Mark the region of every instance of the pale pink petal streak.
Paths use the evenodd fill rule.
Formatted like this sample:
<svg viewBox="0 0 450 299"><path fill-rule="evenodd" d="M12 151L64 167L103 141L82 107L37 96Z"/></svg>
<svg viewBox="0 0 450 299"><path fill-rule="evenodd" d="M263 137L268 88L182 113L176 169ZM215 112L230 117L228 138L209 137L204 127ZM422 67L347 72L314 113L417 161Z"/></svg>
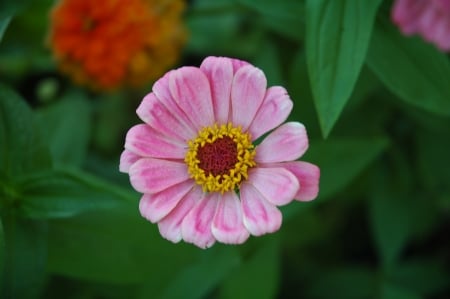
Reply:
<svg viewBox="0 0 450 299"><path fill-rule="evenodd" d="M177 116L158 100L154 93L150 93L145 97L140 105L137 109L137 115L145 122L163 135L169 136L171 138L184 142L193 138L197 134L196 130L182 123Z"/></svg>
<svg viewBox="0 0 450 299"><path fill-rule="evenodd" d="M122 172L127 173L132 164L133 164L142 157L126 149L121 153L120 159L119 170Z"/></svg>
<svg viewBox="0 0 450 299"><path fill-rule="evenodd" d="M211 96L211 90L209 81L205 74L200 69L193 67L183 67L171 73L169 77L169 85L172 96L178 105L187 115L198 130L206 126L214 125L214 114Z"/></svg>
<svg viewBox="0 0 450 299"><path fill-rule="evenodd" d="M184 218L190 212L197 202L204 199L204 194L199 186L194 186L180 201L174 209L166 216L162 220L158 222L158 227L161 235L168 240L175 243L179 242L182 238L181 226Z"/></svg>
<svg viewBox="0 0 450 299"><path fill-rule="evenodd" d="M182 237L186 242L194 244L201 248L206 248L210 247L216 242L211 230L212 221L215 214L220 195L217 193L212 193L207 195L204 199L200 200L196 204L186 216L183 220L181 228L182 232Z"/></svg>
<svg viewBox="0 0 450 299"><path fill-rule="evenodd" d="M180 183L189 179L189 176L185 162L178 162L160 159L148 158L142 158L133 164L129 169L130 181L133 187L140 192L154 194Z"/></svg>
<svg viewBox="0 0 450 299"><path fill-rule="evenodd" d="M271 203L278 206L285 205L293 200L299 189L299 182L295 176L291 172L284 168L279 167L277 168L255 168L250 170L249 175L248 183L252 185Z"/></svg>
<svg viewBox="0 0 450 299"><path fill-rule="evenodd" d="M163 135L148 125L146 124L139 124L131 128L128 132L126 137L125 148L143 157L149 157L173 159L184 159L187 146L180 142L169 138Z"/></svg>
<svg viewBox="0 0 450 299"><path fill-rule="evenodd" d="M300 201L309 201L314 199L318 196L319 189L320 169L315 165L307 162L301 161L296 161L294 162L289 162L278 164L283 167L284 167L294 174L297 178L300 183L300 188L294 198Z"/></svg>
<svg viewBox="0 0 450 299"><path fill-rule="evenodd" d="M266 200L262 194L251 185L247 183L241 184L240 194L243 213L243 221L245 226L252 235L259 236L268 233L272 233L276 231L281 227L282 219L282 215L278 208Z"/></svg>
<svg viewBox="0 0 450 299"><path fill-rule="evenodd" d="M193 188L194 184L192 181L188 180L176 185L170 187L166 189L155 194L144 194L141 199L139 205L139 209L143 217L154 223L159 221L175 208L178 203L185 195L188 192Z"/></svg>
<svg viewBox="0 0 450 299"><path fill-rule="evenodd" d="M220 125L229 123L229 116L231 91L231 87L233 79L233 67L231 59L222 57L211 57L206 58L201 64L200 68L208 78L210 83L211 88L213 108L216 122Z"/></svg>
<svg viewBox="0 0 450 299"><path fill-rule="evenodd" d="M263 102L250 126L249 131L253 140L258 138L265 133L273 129L278 126L285 121L293 108L293 104L286 90L282 87L278 86L274 86L269 88L266 93Z"/></svg>
<svg viewBox="0 0 450 299"><path fill-rule="evenodd" d="M228 244L240 244L246 241L249 237L249 233L243 223L242 207L238 197L234 191L230 191L223 194L220 199L214 217L212 225L212 232L216 239L220 242Z"/></svg>
<svg viewBox="0 0 450 299"><path fill-rule="evenodd" d="M250 65L239 68L234 77L231 92L231 97L232 123L236 126L241 126L242 130L246 131L253 119L257 111L261 105L266 91L267 81L263 72L259 69Z"/></svg>
<svg viewBox="0 0 450 299"><path fill-rule="evenodd" d="M294 122L290 122L282 125L270 133L261 143L256 149L255 162L266 163L279 162L295 160L302 156L308 148L309 143L305 128L302 123Z"/></svg>

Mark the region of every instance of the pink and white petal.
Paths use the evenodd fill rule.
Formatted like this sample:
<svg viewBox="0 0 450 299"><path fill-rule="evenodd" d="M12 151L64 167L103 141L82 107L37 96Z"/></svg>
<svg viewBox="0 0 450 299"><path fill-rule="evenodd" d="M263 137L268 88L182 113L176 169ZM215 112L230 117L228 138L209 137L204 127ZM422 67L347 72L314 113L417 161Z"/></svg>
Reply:
<svg viewBox="0 0 450 299"><path fill-rule="evenodd" d="M163 135L179 141L185 142L195 137L197 133L197 130L182 123L177 116L172 113L166 106L161 103L154 93L150 93L145 97L137 109L137 115L145 122Z"/></svg>
<svg viewBox="0 0 450 299"><path fill-rule="evenodd" d="M267 80L263 72L259 69L251 65L246 65L239 68L234 77L231 92L231 119L234 126L241 126L243 132L247 130L254 118L256 113L261 105L266 92Z"/></svg>
<svg viewBox="0 0 450 299"><path fill-rule="evenodd" d="M320 169L315 165L307 162L301 161L292 162L280 163L279 165L285 168L294 174L297 178L300 183L300 187L296 195L295 194L295 199L301 201L310 201L316 198L318 194L319 190Z"/></svg>
<svg viewBox="0 0 450 299"><path fill-rule="evenodd" d="M139 205L139 209L142 216L151 222L155 223L159 221L164 217L171 212L183 197L193 188L194 184L193 182L188 180L176 185L170 187L166 189L155 194L144 194L141 198Z"/></svg>
<svg viewBox="0 0 450 299"><path fill-rule="evenodd" d="M295 175L286 169L281 167L277 168L252 168L249 173L248 183L252 185L271 203L278 206L285 205L292 201L299 190L300 185L298 180Z"/></svg>
<svg viewBox="0 0 450 299"><path fill-rule="evenodd" d="M259 236L268 233L276 232L281 227L282 219L282 215L277 207L267 201L263 195L254 187L251 184L245 183L241 185L240 192L241 203L243 212L243 221L245 226L250 233L255 236Z"/></svg>
<svg viewBox="0 0 450 299"><path fill-rule="evenodd" d="M212 224L212 235L220 242L228 244L242 244L248 239L249 233L243 223L242 208L238 197L234 191L230 191L223 194L219 200Z"/></svg>
<svg viewBox="0 0 450 299"><path fill-rule="evenodd" d="M212 233L211 229L212 223L216 210L220 195L216 193L211 193L201 200L196 203L196 204L186 216L183 220L181 227L182 237L186 242L191 243L201 248L205 249L211 247L215 242L215 238Z"/></svg>
<svg viewBox="0 0 450 299"><path fill-rule="evenodd" d="M306 130L303 124L296 122L290 122L284 124L273 131L266 137L256 149L255 161L261 163L268 163L290 161L295 160L302 156L307 149L309 144Z"/></svg>
<svg viewBox="0 0 450 299"><path fill-rule="evenodd" d="M233 79L233 66L231 61L229 58L221 57L215 57L211 56L202 61L200 68L205 74L208 77L211 88L213 106L215 119L218 124L227 124L229 121L231 87Z"/></svg>
<svg viewBox="0 0 450 299"><path fill-rule="evenodd" d="M244 66L251 65L248 62L241 60L233 58L226 58L229 59L231 61L233 68L233 73L235 74L238 70Z"/></svg>
<svg viewBox="0 0 450 299"><path fill-rule="evenodd" d="M194 186L179 202L175 208L166 216L158 222L158 226L160 234L165 238L170 241L174 243L178 243L182 238L182 233L181 228L183 220L185 217L192 209L199 200L204 200L204 193L199 186Z"/></svg>
<svg viewBox="0 0 450 299"><path fill-rule="evenodd" d="M198 68L194 67L182 67L173 72L170 73L169 80L169 85L172 96L178 105L185 113L196 127L197 131L204 127L214 124L214 114L209 81L205 74Z"/></svg>
<svg viewBox="0 0 450 299"><path fill-rule="evenodd" d="M141 158L130 167L129 172L131 185L139 192L154 194L180 183L190 179L186 164L182 162L171 161L162 159L148 158Z"/></svg>
<svg viewBox="0 0 450 299"><path fill-rule="evenodd" d="M122 153L120 157L119 171L122 172L126 173L129 172L129 168L137 161L142 158L142 157L126 149L122 152Z"/></svg>
<svg viewBox="0 0 450 299"><path fill-rule="evenodd" d="M147 124L139 124L130 129L127 134L125 144L125 148L132 152L144 157L164 158L171 159L183 159L186 153L186 146L179 142L164 136Z"/></svg>
<svg viewBox="0 0 450 299"><path fill-rule="evenodd" d="M253 140L258 138L265 133L273 129L281 124L286 120L293 108L293 104L285 88L278 86L268 88L261 106L257 112L255 117L248 130L250 133Z"/></svg>
<svg viewBox="0 0 450 299"><path fill-rule="evenodd" d="M196 127L189 118L183 110L179 107L177 103L172 96L169 84L169 79L176 70L172 70L167 72L164 76L155 82L152 88L153 92L161 103L166 106L168 110L172 112L176 117L183 125L194 129ZM196 128L194 131L197 132Z"/></svg>

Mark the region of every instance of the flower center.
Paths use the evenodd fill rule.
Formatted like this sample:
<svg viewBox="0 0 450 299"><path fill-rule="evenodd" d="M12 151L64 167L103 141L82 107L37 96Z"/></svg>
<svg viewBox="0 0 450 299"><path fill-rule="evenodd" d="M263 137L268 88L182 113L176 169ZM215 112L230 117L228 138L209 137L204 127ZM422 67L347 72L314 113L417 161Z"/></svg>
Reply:
<svg viewBox="0 0 450 299"><path fill-rule="evenodd" d="M203 128L199 133L198 136L188 142L188 151L185 157L185 162L188 166L188 171L197 184L201 185L205 192L224 192L238 188L242 180L247 179L248 175L248 169L257 165L254 161L255 151L249 134L242 132L240 127L233 127L232 124L217 126Z"/></svg>

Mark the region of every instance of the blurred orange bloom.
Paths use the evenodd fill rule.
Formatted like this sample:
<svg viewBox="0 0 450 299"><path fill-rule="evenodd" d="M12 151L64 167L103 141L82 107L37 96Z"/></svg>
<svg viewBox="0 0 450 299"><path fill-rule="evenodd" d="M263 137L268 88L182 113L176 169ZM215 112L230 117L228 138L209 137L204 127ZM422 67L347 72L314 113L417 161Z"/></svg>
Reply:
<svg viewBox="0 0 450 299"><path fill-rule="evenodd" d="M52 50L62 72L70 75L75 82L99 90L111 90L126 86L137 87L159 77L176 62L186 38L186 32L181 17L185 5L183 0L106 0L101 2L89 0L61 0L54 8L51 14L51 26L49 41Z"/></svg>

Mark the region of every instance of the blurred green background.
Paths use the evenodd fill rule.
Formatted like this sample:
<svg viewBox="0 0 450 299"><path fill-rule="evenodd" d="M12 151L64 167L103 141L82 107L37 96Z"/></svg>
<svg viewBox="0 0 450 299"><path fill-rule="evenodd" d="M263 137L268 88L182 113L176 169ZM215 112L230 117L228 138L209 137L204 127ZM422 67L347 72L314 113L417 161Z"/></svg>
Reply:
<svg viewBox="0 0 450 299"><path fill-rule="evenodd" d="M403 37L390 21L391 1L334 0L198 0L188 2L184 18L190 34L178 65L197 65L208 55L236 57L250 62L265 72L269 85L285 85L294 103L291 119L306 124L311 146L303 159L321 167L320 195L310 203L294 202L282 208L284 220L280 232L258 238L252 237L242 246L214 245L211 249L201 250L189 244L172 244L161 237L156 226L141 218L138 209L139 194L133 191L126 175L117 171L126 131L138 121L134 111L144 95L151 90L151 82L142 89L100 93L77 86L60 73L45 42L49 27L48 15L54 1L2 1L0 6L0 263L2 274L0 298L64 298L75 299L120 298L378 298L388 299L450 298L450 68L448 56L417 37Z"/></svg>

